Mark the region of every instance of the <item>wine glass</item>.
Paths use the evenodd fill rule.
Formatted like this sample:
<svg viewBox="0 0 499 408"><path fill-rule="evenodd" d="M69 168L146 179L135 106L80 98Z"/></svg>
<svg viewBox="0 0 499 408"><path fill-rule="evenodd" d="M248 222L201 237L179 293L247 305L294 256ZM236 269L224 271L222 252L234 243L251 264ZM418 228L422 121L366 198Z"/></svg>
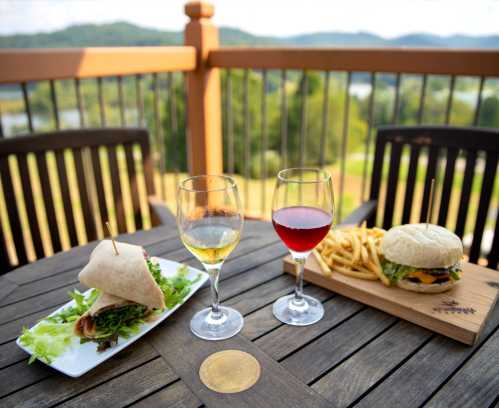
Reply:
<svg viewBox="0 0 499 408"><path fill-rule="evenodd" d="M209 175L202 175L188 178L179 183L177 198L177 222L182 242L191 253L202 263L210 278L212 297L212 304L210 308L203 309L195 314L192 319L190 325L192 332L197 336L206 340L220 340L230 338L239 332L243 326L243 316L234 309L219 305L219 291L218 286L220 271L223 263L239 242L243 223L243 216L237 187L233 179L227 176Z"/></svg>
<svg viewBox="0 0 499 408"><path fill-rule="evenodd" d="M322 303L312 297L303 294L303 281L304 265L309 254L322 240L326 236L332 225L334 204L331 176L324 170L312 168L292 168L283 170L278 173L274 192L272 208L272 222L277 233L289 250L297 265L295 294L282 297L273 304L273 315L282 322L290 325L303 326L312 324L320 320L324 314Z"/></svg>

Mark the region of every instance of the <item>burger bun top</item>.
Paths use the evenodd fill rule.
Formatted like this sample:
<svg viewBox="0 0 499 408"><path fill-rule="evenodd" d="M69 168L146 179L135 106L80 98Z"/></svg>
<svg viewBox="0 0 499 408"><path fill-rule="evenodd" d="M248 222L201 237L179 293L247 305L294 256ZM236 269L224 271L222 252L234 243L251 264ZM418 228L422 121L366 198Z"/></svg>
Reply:
<svg viewBox="0 0 499 408"><path fill-rule="evenodd" d="M421 223L422 224L408 224L394 227L386 232L381 243L381 249L384 256L388 261L403 265L426 269L441 268L447 268L455 264L460 261L463 255L463 246L461 241L458 236L443 227L437 225Z"/></svg>

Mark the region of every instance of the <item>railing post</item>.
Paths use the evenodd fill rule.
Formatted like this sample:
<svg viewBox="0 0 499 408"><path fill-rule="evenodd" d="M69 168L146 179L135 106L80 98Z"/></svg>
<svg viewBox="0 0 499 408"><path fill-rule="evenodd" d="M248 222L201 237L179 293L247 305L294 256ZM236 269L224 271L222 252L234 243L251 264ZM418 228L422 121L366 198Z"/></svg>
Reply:
<svg viewBox="0 0 499 408"><path fill-rule="evenodd" d="M188 2L185 7L185 14L191 18L185 29L184 38L185 45L194 46L197 51L197 65L195 71L188 72L187 108L188 118L188 155L189 171L191 175L208 174L223 174L223 167L221 117L220 75L218 70L208 67L208 55L211 50L218 48L219 44L218 30L210 19L214 13L214 6L205 2Z"/></svg>

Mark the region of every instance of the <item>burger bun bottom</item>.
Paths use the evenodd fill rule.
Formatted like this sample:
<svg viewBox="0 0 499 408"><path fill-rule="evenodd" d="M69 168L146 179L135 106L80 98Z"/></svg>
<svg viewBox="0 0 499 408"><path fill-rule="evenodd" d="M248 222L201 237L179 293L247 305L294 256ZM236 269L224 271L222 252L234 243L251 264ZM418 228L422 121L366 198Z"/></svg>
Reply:
<svg viewBox="0 0 499 408"><path fill-rule="evenodd" d="M412 282L406 279L401 279L397 284L397 286L403 289L415 292L432 294L445 292L451 289L457 282L452 280L443 283L431 284L418 283Z"/></svg>

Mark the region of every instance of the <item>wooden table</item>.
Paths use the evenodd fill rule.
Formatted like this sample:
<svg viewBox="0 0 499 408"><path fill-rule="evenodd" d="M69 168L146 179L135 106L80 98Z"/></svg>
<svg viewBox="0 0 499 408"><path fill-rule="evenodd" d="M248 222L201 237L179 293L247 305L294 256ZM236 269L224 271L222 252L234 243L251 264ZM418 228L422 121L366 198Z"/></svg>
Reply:
<svg viewBox="0 0 499 408"><path fill-rule="evenodd" d="M78 379L68 378L38 362L28 367L27 355L13 343L23 326L29 326L68 300L67 292L74 287L84 289L77 281L77 273L86 262L95 242L28 265L0 278L0 407L86 406L113 407L125 406L246 407L417 407L421 406L486 407L497 405L499 397L499 307L495 309L477 346L469 347L320 288L308 285L305 291L324 302L325 318L315 325L300 328L283 325L272 316L272 301L293 290L293 277L282 273L282 258L287 252L268 222L248 221L241 242L222 270L221 295L224 303L238 309L245 317L245 327L240 335L222 342L201 341L190 333L188 325L192 314L209 301L208 289L203 289L162 325L110 360ZM198 368L204 357L223 349L243 349L254 355L262 364L262 378L251 390L238 394L217 394L204 387L198 379ZM149 253L199 266L178 239L176 230L168 226L121 236L120 240L144 245Z"/></svg>

